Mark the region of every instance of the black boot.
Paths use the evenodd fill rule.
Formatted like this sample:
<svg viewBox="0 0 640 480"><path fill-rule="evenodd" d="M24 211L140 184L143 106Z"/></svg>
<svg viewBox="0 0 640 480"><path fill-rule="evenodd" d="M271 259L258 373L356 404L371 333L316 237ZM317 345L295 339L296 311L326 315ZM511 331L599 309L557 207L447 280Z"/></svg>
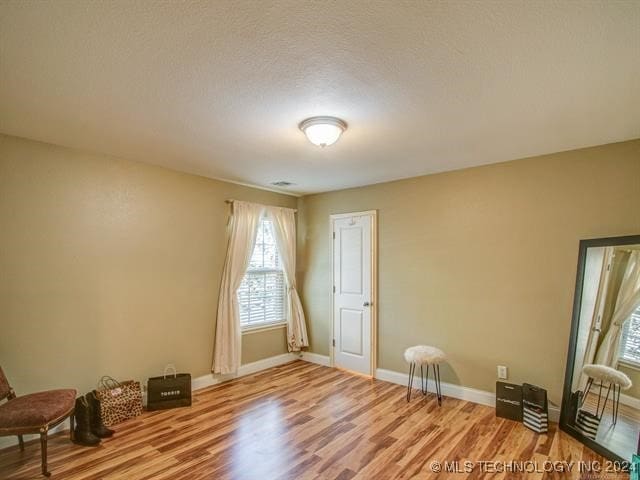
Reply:
<svg viewBox="0 0 640 480"><path fill-rule="evenodd" d="M90 424L91 432L96 436L100 438L106 438L111 437L114 433L114 431L106 427L103 422L102 416L101 405L100 401L95 394L94 390L85 395L91 410Z"/></svg>
<svg viewBox="0 0 640 480"><path fill-rule="evenodd" d="M91 418L90 407L85 397L76 398L75 409L75 417L76 425L74 431L74 437L73 439L74 443L85 446L96 446L100 443L100 439L91 432L90 421Z"/></svg>

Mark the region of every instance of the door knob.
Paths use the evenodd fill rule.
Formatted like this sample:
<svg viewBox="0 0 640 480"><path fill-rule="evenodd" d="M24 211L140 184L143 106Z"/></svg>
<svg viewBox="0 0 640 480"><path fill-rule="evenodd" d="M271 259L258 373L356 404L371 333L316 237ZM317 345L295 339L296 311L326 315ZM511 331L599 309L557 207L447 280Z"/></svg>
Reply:
<svg viewBox="0 0 640 480"><path fill-rule="evenodd" d="M363 306L366 307L372 306L371 305L371 303L369 302L364 302Z"/></svg>

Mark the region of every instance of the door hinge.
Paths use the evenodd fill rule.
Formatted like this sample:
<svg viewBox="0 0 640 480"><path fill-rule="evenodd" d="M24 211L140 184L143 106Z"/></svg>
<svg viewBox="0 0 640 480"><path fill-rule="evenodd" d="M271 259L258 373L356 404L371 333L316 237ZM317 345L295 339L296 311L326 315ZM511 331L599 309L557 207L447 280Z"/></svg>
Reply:
<svg viewBox="0 0 640 480"><path fill-rule="evenodd" d="M334 240L335 240L336 236L335 232L334 231L332 235Z"/></svg>
<svg viewBox="0 0 640 480"><path fill-rule="evenodd" d="M337 292L336 291L336 287L334 285L333 287L333 293Z"/></svg>
<svg viewBox="0 0 640 480"><path fill-rule="evenodd" d="M332 342L332 346L335 347L335 339L333 339Z"/></svg>

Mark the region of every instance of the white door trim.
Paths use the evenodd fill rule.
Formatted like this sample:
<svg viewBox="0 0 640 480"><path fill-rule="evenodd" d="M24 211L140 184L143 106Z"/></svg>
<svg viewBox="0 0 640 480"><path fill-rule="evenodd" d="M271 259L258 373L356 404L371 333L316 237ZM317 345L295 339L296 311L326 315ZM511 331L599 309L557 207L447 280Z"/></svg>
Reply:
<svg viewBox="0 0 640 480"><path fill-rule="evenodd" d="M378 261L377 238L378 227L377 226L377 210L364 211L348 213L334 214L330 215L330 227L329 231L331 250L331 285L329 286L331 294L331 335L329 341L329 365L335 368L334 347L333 343L335 336L334 328L335 322L335 297L333 289L335 284L334 257L335 253L334 236L334 220L357 216L371 216L371 301L372 305L371 312L371 356L370 377L375 378L377 367L377 335L378 301Z"/></svg>

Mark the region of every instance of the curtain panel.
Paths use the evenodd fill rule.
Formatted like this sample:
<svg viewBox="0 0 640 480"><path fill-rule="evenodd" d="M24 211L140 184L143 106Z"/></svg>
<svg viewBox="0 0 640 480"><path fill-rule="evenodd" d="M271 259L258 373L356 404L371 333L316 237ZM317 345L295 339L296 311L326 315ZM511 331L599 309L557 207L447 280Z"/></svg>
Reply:
<svg viewBox="0 0 640 480"><path fill-rule="evenodd" d="M219 296L214 349L214 359L212 371L219 374L236 373L241 363L241 333L239 305L237 294L249 264L255 245L258 227L263 216L272 222L275 239L282 263L286 285L286 306L287 342L289 351L299 351L308 344L305 316L296 286L296 226L294 210L286 208L272 207L245 202L233 201L233 212L229 226L230 233Z"/></svg>
<svg viewBox="0 0 640 480"><path fill-rule="evenodd" d="M615 303L615 307L611 316L609 327L604 335L604 338L596 354L596 363L616 367L618 362L620 342L620 337L623 324L640 305L640 251L633 251L629 256Z"/></svg>
<svg viewBox="0 0 640 480"><path fill-rule="evenodd" d="M265 207L261 205L235 201L233 205L233 212L230 223L230 235L219 294L214 351L214 359L212 369L213 373L228 374L237 372L241 362L241 333L237 293L250 261L255 244L258 226Z"/></svg>
<svg viewBox="0 0 640 480"><path fill-rule="evenodd" d="M609 265L611 265L613 254L613 247L606 247L603 254L596 300L592 317L591 319L588 338L584 356L581 360L580 367L573 372L580 372L579 390L584 390L589 377L581 373L584 365L593 363L601 337L602 325L602 320L606 307L606 301L609 291L610 273Z"/></svg>
<svg viewBox="0 0 640 480"><path fill-rule="evenodd" d="M286 208L266 207L265 214L272 222L277 245L283 265L287 289L287 306L286 313L288 350L295 353L308 345L308 341L305 317L302 306L296 287L296 226L294 210Z"/></svg>

